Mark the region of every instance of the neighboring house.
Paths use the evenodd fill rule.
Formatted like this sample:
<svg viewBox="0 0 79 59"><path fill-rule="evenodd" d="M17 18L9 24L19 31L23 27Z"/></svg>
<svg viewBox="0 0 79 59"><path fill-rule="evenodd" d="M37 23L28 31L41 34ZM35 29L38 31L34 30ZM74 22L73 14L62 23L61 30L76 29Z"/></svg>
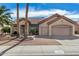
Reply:
<svg viewBox="0 0 79 59"><path fill-rule="evenodd" d="M31 19L33 18L29 19L28 24L29 24L28 27L27 31L30 36L30 30L33 29L37 29L39 33L37 34L40 35L51 35L49 36L54 35L74 35L75 33L75 31L79 31L79 25L77 24L78 23L62 15L56 14L53 15L47 18L43 19L33 19L35 18ZM24 22L26 22L22 19L19 24L20 24L20 32L22 35L21 31L22 32L21 26L24 27Z"/></svg>

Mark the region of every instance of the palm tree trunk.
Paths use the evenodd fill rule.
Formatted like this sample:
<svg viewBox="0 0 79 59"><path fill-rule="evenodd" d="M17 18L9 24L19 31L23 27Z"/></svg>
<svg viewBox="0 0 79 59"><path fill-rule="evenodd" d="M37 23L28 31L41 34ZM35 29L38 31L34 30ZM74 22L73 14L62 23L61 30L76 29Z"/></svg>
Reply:
<svg viewBox="0 0 79 59"><path fill-rule="evenodd" d="M16 4L17 14L17 31L18 35L17 35L19 38L19 3Z"/></svg>
<svg viewBox="0 0 79 59"><path fill-rule="evenodd" d="M25 32L24 37L27 38L27 26L28 14L28 8L29 4L27 2L26 6L26 10L25 19Z"/></svg>

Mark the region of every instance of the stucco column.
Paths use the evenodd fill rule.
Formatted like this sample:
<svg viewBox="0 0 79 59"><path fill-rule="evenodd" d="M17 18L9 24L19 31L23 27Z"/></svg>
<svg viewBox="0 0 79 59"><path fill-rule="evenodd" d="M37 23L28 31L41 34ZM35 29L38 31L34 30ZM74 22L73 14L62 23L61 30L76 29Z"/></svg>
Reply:
<svg viewBox="0 0 79 59"><path fill-rule="evenodd" d="M29 23L27 23L27 35L29 35Z"/></svg>
<svg viewBox="0 0 79 59"><path fill-rule="evenodd" d="M51 34L51 26L49 26L49 37Z"/></svg>
<svg viewBox="0 0 79 59"><path fill-rule="evenodd" d="M75 26L73 24L73 35L75 35Z"/></svg>
<svg viewBox="0 0 79 59"><path fill-rule="evenodd" d="M21 37L21 29L20 28L21 26L19 24L19 37Z"/></svg>

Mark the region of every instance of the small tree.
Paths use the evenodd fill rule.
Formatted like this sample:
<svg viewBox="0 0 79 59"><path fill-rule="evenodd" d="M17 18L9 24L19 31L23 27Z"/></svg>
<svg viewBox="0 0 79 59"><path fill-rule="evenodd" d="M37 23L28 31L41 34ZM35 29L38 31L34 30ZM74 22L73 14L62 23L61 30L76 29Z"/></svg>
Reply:
<svg viewBox="0 0 79 59"><path fill-rule="evenodd" d="M10 27L4 27L0 30L4 33L10 33Z"/></svg>

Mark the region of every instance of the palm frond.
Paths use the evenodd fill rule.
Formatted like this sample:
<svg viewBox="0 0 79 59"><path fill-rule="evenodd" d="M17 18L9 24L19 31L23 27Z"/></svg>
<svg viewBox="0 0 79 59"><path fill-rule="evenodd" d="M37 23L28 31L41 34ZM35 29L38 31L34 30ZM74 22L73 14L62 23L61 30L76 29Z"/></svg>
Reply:
<svg viewBox="0 0 79 59"><path fill-rule="evenodd" d="M4 24L9 25L11 24L11 20L12 18L11 16L12 12L11 14L10 9L8 9L4 6L0 6L0 25L3 26Z"/></svg>

